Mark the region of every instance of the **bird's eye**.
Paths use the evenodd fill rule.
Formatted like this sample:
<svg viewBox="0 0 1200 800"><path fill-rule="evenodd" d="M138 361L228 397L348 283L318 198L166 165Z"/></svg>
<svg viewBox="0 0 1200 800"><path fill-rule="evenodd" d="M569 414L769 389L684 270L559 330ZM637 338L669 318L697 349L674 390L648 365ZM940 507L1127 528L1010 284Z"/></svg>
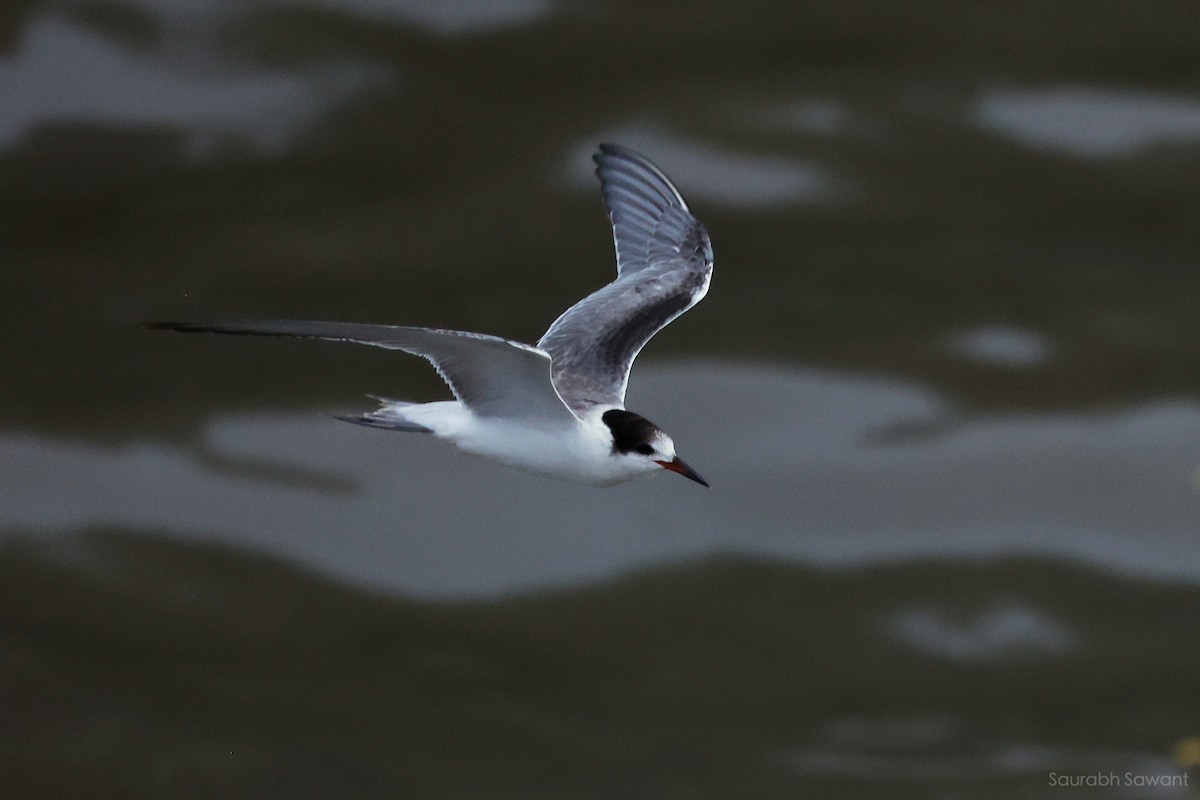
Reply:
<svg viewBox="0 0 1200 800"><path fill-rule="evenodd" d="M654 449L651 445L647 444L640 444L634 447L634 449L637 453L644 455L649 456L654 454Z"/></svg>

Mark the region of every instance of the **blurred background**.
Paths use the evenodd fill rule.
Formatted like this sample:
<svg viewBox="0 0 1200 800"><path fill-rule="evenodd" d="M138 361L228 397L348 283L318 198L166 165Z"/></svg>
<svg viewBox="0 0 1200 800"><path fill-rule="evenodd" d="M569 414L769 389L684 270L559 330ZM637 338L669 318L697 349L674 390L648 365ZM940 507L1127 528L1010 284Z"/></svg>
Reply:
<svg viewBox="0 0 1200 800"><path fill-rule="evenodd" d="M0 6L0 694L0 796L16 798L889 798L1195 797L1200 776L1200 18L1195 2L642 2L558 0L19 0ZM448 395L420 360L332 343L162 335L135 327L141 319L312 318L456 327L534 342L559 312L613 276L612 244L589 157L601 140L640 148L670 174L712 235L717 265L709 299L654 340L634 369L628 405L663 426L713 489L669 476L601 491L508 471L422 438L354 428L329 418L373 407L366 393L423 401Z"/></svg>

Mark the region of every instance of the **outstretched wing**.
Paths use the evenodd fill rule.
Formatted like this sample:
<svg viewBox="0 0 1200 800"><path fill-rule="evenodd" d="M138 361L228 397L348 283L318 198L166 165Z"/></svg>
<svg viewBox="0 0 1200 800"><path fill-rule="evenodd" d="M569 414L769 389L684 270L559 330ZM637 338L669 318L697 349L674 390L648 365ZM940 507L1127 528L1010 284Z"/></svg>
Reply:
<svg viewBox="0 0 1200 800"><path fill-rule="evenodd" d="M550 377L550 358L544 350L498 337L474 333L413 327L350 323L279 320L275 321L234 321L207 323L175 322L149 322L145 327L185 332L298 337L352 342L405 352L422 357L431 362L459 400L472 411L482 416L572 420L572 414L557 394Z"/></svg>
<svg viewBox="0 0 1200 800"><path fill-rule="evenodd" d="M618 145L603 144L594 158L605 204L613 229L619 278L572 306L553 323L537 344L551 356L553 383L566 404L578 414L594 405L623 406L629 372L636 355L653 335L705 297L714 265L711 244L704 226L690 212L683 198L663 172L640 154Z"/></svg>

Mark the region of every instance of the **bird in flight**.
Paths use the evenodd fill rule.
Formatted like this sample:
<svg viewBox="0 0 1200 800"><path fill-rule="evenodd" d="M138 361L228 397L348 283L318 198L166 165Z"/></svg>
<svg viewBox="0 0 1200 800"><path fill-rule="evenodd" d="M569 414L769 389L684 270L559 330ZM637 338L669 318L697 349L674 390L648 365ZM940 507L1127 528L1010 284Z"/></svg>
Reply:
<svg viewBox="0 0 1200 800"><path fill-rule="evenodd" d="M429 434L452 443L465 452L490 458L517 469L595 485L611 485L668 469L708 487L708 483L678 456L672 439L655 424L623 407L631 364L647 340L706 296L714 264L709 235L665 174L641 154L619 145L602 144L593 158L615 241L618 278L564 311L534 346L486 334L405 326L309 321L146 322L148 328L186 332L298 337L360 343L426 358L451 389L456 400L414 403L378 398L381 407L368 413L338 419L375 428Z"/></svg>

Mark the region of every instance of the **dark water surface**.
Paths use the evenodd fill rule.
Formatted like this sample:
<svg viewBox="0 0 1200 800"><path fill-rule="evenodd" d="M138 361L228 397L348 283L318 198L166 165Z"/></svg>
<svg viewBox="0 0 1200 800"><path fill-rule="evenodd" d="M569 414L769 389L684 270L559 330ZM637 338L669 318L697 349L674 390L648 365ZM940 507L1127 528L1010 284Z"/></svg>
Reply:
<svg viewBox="0 0 1200 800"><path fill-rule="evenodd" d="M1194 3L773 3L355 0L25 0L0 7L0 496L0 798L386 798L1194 797L1200 772L1200 13ZM671 174L712 234L718 266L708 299L652 342L634 373L629 405L665 426L713 490L670 477L601 491L510 472L424 440L343 426L327 416L364 407L367 392L422 401L446 392L419 360L344 345L152 335L133 324L148 318L297 317L437 325L535 340L559 311L610 278L613 256L588 156L603 139L642 148Z"/></svg>

